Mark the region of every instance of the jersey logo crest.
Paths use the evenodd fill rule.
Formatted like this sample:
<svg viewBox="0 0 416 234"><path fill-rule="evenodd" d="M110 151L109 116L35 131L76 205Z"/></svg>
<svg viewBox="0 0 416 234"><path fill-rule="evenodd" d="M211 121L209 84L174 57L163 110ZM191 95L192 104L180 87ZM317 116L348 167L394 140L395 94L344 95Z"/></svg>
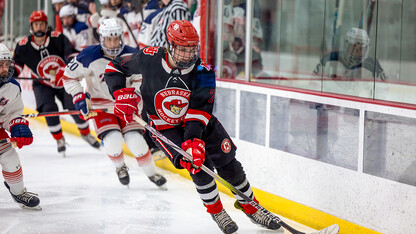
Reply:
<svg viewBox="0 0 416 234"><path fill-rule="evenodd" d="M159 47L148 47L144 49L143 52L145 54L153 56L158 50Z"/></svg>
<svg viewBox="0 0 416 234"><path fill-rule="evenodd" d="M0 102L0 106L3 106L7 105L7 104L9 100L4 97L1 97Z"/></svg>
<svg viewBox="0 0 416 234"><path fill-rule="evenodd" d="M19 41L19 46L21 46L25 45L28 41L28 37L27 37L23 38L23 39Z"/></svg>
<svg viewBox="0 0 416 234"><path fill-rule="evenodd" d="M164 102L164 107L169 110L173 113L177 115L179 115L181 111L187 104L188 103L182 103L182 100L178 99L173 99L172 101L168 102Z"/></svg>
<svg viewBox="0 0 416 234"><path fill-rule="evenodd" d="M221 146L221 148L224 153L229 153L231 150L232 149L231 144L228 138L226 138L222 141Z"/></svg>
<svg viewBox="0 0 416 234"><path fill-rule="evenodd" d="M129 55L121 57L123 58L120 64L121 64L122 67L126 62L127 62L131 60L132 55Z"/></svg>
<svg viewBox="0 0 416 234"><path fill-rule="evenodd" d="M56 74L57 74L60 67L65 67L66 65L63 59L59 57L54 55L51 55L47 57L40 61L36 69L38 74L43 78L47 78L52 79L50 78L55 78Z"/></svg>
<svg viewBox="0 0 416 234"><path fill-rule="evenodd" d="M157 114L159 118L172 125L177 125L181 123L184 119L186 114L189 107L189 101L191 92L188 90L174 87L176 88L170 88L164 89L158 92L155 96L155 107Z"/></svg>

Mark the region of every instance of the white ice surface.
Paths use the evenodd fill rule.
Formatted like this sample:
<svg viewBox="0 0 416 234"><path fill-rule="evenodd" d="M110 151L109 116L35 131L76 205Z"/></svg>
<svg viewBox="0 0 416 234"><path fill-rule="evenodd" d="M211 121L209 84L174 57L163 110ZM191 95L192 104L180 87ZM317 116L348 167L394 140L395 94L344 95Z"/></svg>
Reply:
<svg viewBox="0 0 416 234"><path fill-rule="evenodd" d="M55 142L44 125L36 121L31 121L31 128L34 134L34 144L17 151L22 164L25 184L29 191L39 194L43 211L22 210L12 199L9 193L4 186L0 184L0 233L78 233L153 233L179 233L183 234L192 233L205 234L222 233L210 216L205 210L192 182L176 174L158 168L158 171L167 176L167 191L162 191L149 181L134 159L130 157L125 157L126 163L130 169L130 188L121 185L118 180L113 165L104 152L94 149L88 145L80 138L64 133L68 145L66 159L57 154ZM234 198L221 194L224 207L239 227L238 233L242 234L279 233L263 229L251 223L245 215L233 207Z"/></svg>

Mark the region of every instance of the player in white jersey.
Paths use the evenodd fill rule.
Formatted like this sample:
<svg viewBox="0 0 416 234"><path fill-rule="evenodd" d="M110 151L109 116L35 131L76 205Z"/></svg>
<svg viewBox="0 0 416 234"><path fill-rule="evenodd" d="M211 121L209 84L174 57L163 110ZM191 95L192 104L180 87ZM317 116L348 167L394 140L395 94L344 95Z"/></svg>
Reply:
<svg viewBox="0 0 416 234"><path fill-rule="evenodd" d="M89 26L87 22L81 22L76 19L75 7L71 5L64 5L59 12L59 15L61 19L63 27L63 33L69 40L73 46L77 51L80 51L86 47L90 45L96 44L96 41L93 35L93 29Z"/></svg>
<svg viewBox="0 0 416 234"><path fill-rule="evenodd" d="M21 96L21 89L19 83L15 80L11 78L14 71L14 64L12 60L12 55L8 48L3 44L0 43L0 124L0 139L3 140L9 139L19 148L29 145L33 142L33 136L30 130L28 121L20 117L24 108ZM22 169L19 157L17 153L10 142L0 143L0 163L2 167L2 172L4 179L4 183L16 203L18 203L20 207L30 209L41 209L39 205L40 201L36 194L28 192L24 186ZM10 131L11 137L10 139L9 136L6 131Z"/></svg>
<svg viewBox="0 0 416 234"><path fill-rule="evenodd" d="M324 55L320 63L316 67L314 71L315 75L330 77L337 80L346 80L363 79L367 78L370 79L377 78L383 80L387 80L387 77L377 59L375 60L372 58L368 57L370 42L370 38L365 30L357 28L351 28L345 36L343 48L340 52L334 51Z"/></svg>
<svg viewBox="0 0 416 234"><path fill-rule="evenodd" d="M84 114L84 118L91 118L90 108L103 108L114 107L114 101L105 82L103 80L103 75L107 64L113 59L117 57L127 57L138 50L124 45L122 28L115 18L104 20L99 29L100 37L100 45L89 46L70 62L65 69L64 76L64 84L65 90L73 96L73 101L77 110L79 110ZM166 183L166 179L161 175L156 172L154 162L148 146L143 136L144 128L136 122L130 123L118 118L113 114L107 113L98 113L93 118L98 136L104 143L104 148L108 156L114 163L119 180L124 185L128 185L130 180L129 178L128 169L125 164L122 150L123 140L134 155L139 165L144 171L148 178L159 187ZM139 92L139 87L141 83L141 75L130 76L127 82L127 87L131 87ZM84 77L87 85L85 94L80 82ZM91 97L89 101L88 93Z"/></svg>

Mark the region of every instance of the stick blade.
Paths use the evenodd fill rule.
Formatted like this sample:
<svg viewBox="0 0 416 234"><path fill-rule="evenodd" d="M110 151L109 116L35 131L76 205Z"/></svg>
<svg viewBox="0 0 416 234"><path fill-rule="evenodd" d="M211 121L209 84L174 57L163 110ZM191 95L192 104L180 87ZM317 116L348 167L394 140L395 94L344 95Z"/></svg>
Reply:
<svg viewBox="0 0 416 234"><path fill-rule="evenodd" d="M337 234L339 231L339 226L336 224L334 224L330 226L317 232L309 233L312 234Z"/></svg>

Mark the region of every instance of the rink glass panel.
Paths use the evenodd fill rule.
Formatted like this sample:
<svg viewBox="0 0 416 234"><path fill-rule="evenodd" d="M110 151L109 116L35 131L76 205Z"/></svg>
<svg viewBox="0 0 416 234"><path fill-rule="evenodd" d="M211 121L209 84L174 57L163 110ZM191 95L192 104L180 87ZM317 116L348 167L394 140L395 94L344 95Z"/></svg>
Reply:
<svg viewBox="0 0 416 234"><path fill-rule="evenodd" d="M33 11L37 9L38 4L38 0L9 0L8 2L9 10L8 15L8 34L13 33L13 35L9 35L10 42L9 40L7 43L7 39L4 38L3 44L4 42L9 48L14 49L17 42L25 36L29 34L30 25L29 20L30 15ZM5 35L5 25L6 20L5 19L6 15L5 13L6 9L4 9L1 20L1 25L2 35ZM53 20L51 9L48 9L49 25L53 26ZM44 2L43 0L39 2L42 10L44 10Z"/></svg>
<svg viewBox="0 0 416 234"><path fill-rule="evenodd" d="M236 131L235 127L236 117L236 91L232 89L222 88L216 87L215 101L213 113L218 119L220 121L231 137L236 137Z"/></svg>
<svg viewBox="0 0 416 234"><path fill-rule="evenodd" d="M368 57L377 60L387 77L386 82L373 74L373 70L366 70L354 73L328 65L318 73L314 75L314 70L324 55L329 53L333 50L342 51L345 47L345 36L350 28L359 26L363 13L368 11L368 0L343 0L342 22L335 37L334 28L336 5L336 0L319 0L315 1L287 0L268 1L264 0L253 0L253 8L252 63L245 66L251 66L250 81L353 96L399 102L416 104L416 88L414 74L416 70L416 34L415 19L416 11L414 0L384 0L376 1L370 26L367 30L366 17L363 26L364 30L369 31L370 44L368 50ZM258 23L261 27L261 34L256 28ZM260 58L261 64L259 71L257 62ZM337 73L336 80L329 75Z"/></svg>
<svg viewBox="0 0 416 234"><path fill-rule="evenodd" d="M223 25L222 38L223 58L222 65L223 67L221 75L222 78L227 78L244 79L245 59L245 48L246 42L245 38L246 32L245 33L246 13L246 1L223 0Z"/></svg>
<svg viewBox="0 0 416 234"><path fill-rule="evenodd" d="M239 129L240 139L243 140L265 146L266 113L266 95L252 92L241 91L240 104L240 124Z"/></svg>
<svg viewBox="0 0 416 234"><path fill-rule="evenodd" d="M416 119L411 118L401 117L373 112L366 112L365 119L364 166L364 172L376 176L415 186L416 186L416 139L415 135L416 131Z"/></svg>
<svg viewBox="0 0 416 234"><path fill-rule="evenodd" d="M272 96L271 101L270 134L270 148L276 149L308 158L354 170L357 170L358 150L358 133L359 111L355 109L345 108L317 103Z"/></svg>

